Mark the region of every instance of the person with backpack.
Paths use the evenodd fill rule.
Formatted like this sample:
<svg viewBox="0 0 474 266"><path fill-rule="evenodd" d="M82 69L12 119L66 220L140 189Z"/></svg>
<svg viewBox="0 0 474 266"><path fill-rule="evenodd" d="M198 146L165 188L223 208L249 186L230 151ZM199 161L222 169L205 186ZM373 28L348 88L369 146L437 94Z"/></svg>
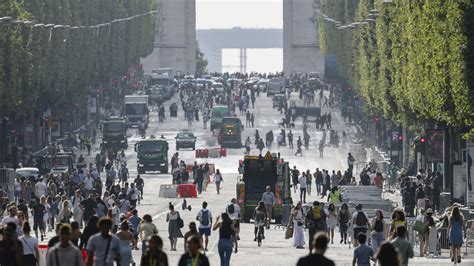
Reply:
<svg viewBox="0 0 474 266"><path fill-rule="evenodd" d="M234 248L235 253L237 253L238 247L238 240L240 240L239 234L240 230L240 207L237 203L237 202L236 198L232 198L231 202L226 208L226 212L229 216L232 221L233 221L235 234L234 237L234 244L235 244Z"/></svg>
<svg viewBox="0 0 474 266"><path fill-rule="evenodd" d="M205 247L204 251L208 251L208 247L209 237L211 234L212 216L211 212L207 208L208 204L205 200L202 204L202 208L198 213L196 218L200 223L199 228L199 232L201 236L205 239Z"/></svg>
<svg viewBox="0 0 474 266"><path fill-rule="evenodd" d="M319 201L315 201L314 200L313 205L306 214L305 218L306 224L307 229L308 227L309 239L309 248L312 252L312 248L313 238L316 233L322 231L326 232L326 220L327 216Z"/></svg>
<svg viewBox="0 0 474 266"><path fill-rule="evenodd" d="M144 200L143 199L143 195L144 181L140 176L141 175L137 175L137 176L134 181L136 187L140 193L140 199Z"/></svg>
<svg viewBox="0 0 474 266"><path fill-rule="evenodd" d="M362 206L363 205L360 204L356 205L356 210L353 214L352 219L352 223L354 227L353 230L354 247L358 247L357 236L360 234L358 233L362 233L366 234L368 229L369 228L370 228L369 220L367 214L362 210Z"/></svg>

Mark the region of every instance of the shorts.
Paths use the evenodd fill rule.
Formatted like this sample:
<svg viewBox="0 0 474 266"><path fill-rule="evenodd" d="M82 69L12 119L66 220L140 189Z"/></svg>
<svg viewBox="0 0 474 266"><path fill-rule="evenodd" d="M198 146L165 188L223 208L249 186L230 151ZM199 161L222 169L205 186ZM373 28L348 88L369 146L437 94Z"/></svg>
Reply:
<svg viewBox="0 0 474 266"><path fill-rule="evenodd" d="M233 223L234 223L234 227L235 229L239 229L240 227L240 221L238 220L234 220Z"/></svg>
<svg viewBox="0 0 474 266"><path fill-rule="evenodd" d="M35 231L39 229L38 228L41 230L44 230L44 223L42 219L34 219L33 231L34 229Z"/></svg>
<svg viewBox="0 0 474 266"><path fill-rule="evenodd" d="M202 235L210 236L211 234L211 228L209 227L207 228L199 228L199 233L202 237Z"/></svg>

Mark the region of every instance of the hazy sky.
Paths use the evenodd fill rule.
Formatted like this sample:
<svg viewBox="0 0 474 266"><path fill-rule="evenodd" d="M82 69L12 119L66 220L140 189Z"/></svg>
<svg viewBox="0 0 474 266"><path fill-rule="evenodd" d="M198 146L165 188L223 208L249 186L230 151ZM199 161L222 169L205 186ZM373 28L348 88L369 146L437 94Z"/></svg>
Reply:
<svg viewBox="0 0 474 266"><path fill-rule="evenodd" d="M196 29L224 28L240 27L244 28L283 28L283 13L282 0L196 0Z"/></svg>

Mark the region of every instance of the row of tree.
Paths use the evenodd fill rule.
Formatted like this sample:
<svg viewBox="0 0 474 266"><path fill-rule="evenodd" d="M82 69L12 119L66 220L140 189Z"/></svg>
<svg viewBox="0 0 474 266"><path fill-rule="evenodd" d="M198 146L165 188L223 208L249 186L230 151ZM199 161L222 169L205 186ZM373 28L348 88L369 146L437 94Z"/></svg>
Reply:
<svg viewBox="0 0 474 266"><path fill-rule="evenodd" d="M148 13L156 9L156 1L151 0L4 0L0 2L0 15L11 17L11 20L4 19L0 20L0 100L0 114L7 115L13 113L28 116L48 108L64 108L85 103L86 96L108 77L124 74L130 66L139 62L140 58L152 53L155 31L155 13ZM16 20L32 22L20 22Z"/></svg>
<svg viewBox="0 0 474 266"><path fill-rule="evenodd" d="M413 129L420 128L427 122L463 129L474 133L474 2L469 0L449 1L438 0L424 1L398 0L391 4L384 4L382 0L338 0L336 1L324 1L321 5L321 11L329 17L342 23L338 25L319 16L318 20L321 48L324 53L336 56L340 76L348 81L365 103L365 108L369 115L380 114L402 126ZM359 24L356 28L348 27L340 29L340 25L348 25L353 22L366 22ZM379 16L373 16L375 8Z"/></svg>

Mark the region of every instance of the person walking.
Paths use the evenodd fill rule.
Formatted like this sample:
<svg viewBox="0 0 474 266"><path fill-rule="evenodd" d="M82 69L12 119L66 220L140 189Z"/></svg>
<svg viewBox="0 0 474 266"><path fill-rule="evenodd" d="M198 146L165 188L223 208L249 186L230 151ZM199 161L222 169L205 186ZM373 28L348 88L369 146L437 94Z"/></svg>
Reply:
<svg viewBox="0 0 474 266"><path fill-rule="evenodd" d="M379 248L378 253L376 253L375 258L379 266L399 266L401 263L399 254L395 247L389 242L384 242Z"/></svg>
<svg viewBox="0 0 474 266"><path fill-rule="evenodd" d="M293 141L293 134L291 130L290 130L288 134L287 133L288 140L288 144L290 149L293 149L294 148Z"/></svg>
<svg viewBox="0 0 474 266"><path fill-rule="evenodd" d="M355 266L356 264L359 266L371 266L370 261L373 260L374 254L373 249L369 247L366 243L367 239L367 235L364 233L359 233L357 237L357 241L360 245L356 248L355 249L354 248L352 265Z"/></svg>
<svg viewBox="0 0 474 266"><path fill-rule="evenodd" d="M233 198L230 203L226 208L226 212L229 216L230 218L233 222L234 227L234 231L235 233L233 238L235 246L234 245L235 250L234 250L236 254L238 250L238 240L240 240L239 234L240 232L240 207L237 203L237 199Z"/></svg>
<svg viewBox="0 0 474 266"><path fill-rule="evenodd" d="M306 171L307 187L307 194L310 195L311 195L311 191L312 179L312 173L311 175L310 170L308 170Z"/></svg>
<svg viewBox="0 0 474 266"><path fill-rule="evenodd" d="M299 201L293 209L291 213L290 221L292 221L294 230L293 231L293 246L297 248L298 249L304 249L304 243L305 245L303 226L303 220L304 216L301 204Z"/></svg>
<svg viewBox="0 0 474 266"><path fill-rule="evenodd" d="M360 204L356 205L356 210L353 214L352 218L353 230L354 234L353 235L353 239L356 240L359 233L367 233L368 228L370 228L369 220L367 214L362 210L362 206L363 205ZM358 242L354 240L354 247L358 247Z"/></svg>
<svg viewBox="0 0 474 266"><path fill-rule="evenodd" d="M201 254L202 244L201 239L196 236L192 236L185 241L187 241L188 249L189 251L183 254L180 259L178 263L178 266L190 266L188 265L197 266L210 266L209 261L205 254Z"/></svg>
<svg viewBox="0 0 474 266"><path fill-rule="evenodd" d="M146 213L143 217L141 222L139 226L139 231L140 239L142 242L142 255L144 254L147 249L147 244L153 235L157 235L158 234L158 230L155 225L152 221L152 219L151 215L147 214Z"/></svg>
<svg viewBox="0 0 474 266"><path fill-rule="evenodd" d="M353 176L353 170L355 159L352 155L351 153L348 153L347 161L348 165L348 171L351 177Z"/></svg>
<svg viewBox="0 0 474 266"><path fill-rule="evenodd" d="M393 246L397 249L402 259L402 261L401 265L406 266L410 265L409 264L409 258L413 258L414 256L413 248L409 241L405 240L405 236L407 232L405 226L399 226L396 230L396 236L391 242Z"/></svg>
<svg viewBox="0 0 474 266"><path fill-rule="evenodd" d="M385 241L384 232L386 231L383 213L379 208L375 212L375 217L371 220L371 224L370 225L372 242L371 243L373 251L375 255L378 251L379 246Z"/></svg>
<svg viewBox="0 0 474 266"><path fill-rule="evenodd" d="M168 260L167 256L165 252L163 252L163 240L157 235L153 235L150 239L148 248L142 256L141 259L140 265L143 266L168 266Z"/></svg>
<svg viewBox="0 0 474 266"><path fill-rule="evenodd" d="M308 229L309 235L309 248L310 252L313 248L312 246L313 240L313 238L317 232L323 231L326 232L326 227L327 221L326 223L327 216L319 201L315 201L314 200L313 205L307 213L306 212L305 222Z"/></svg>
<svg viewBox="0 0 474 266"><path fill-rule="evenodd" d="M31 231L31 228L29 222L25 222L23 225L22 229L23 235L18 238L23 247L22 261L21 265L26 266L34 266L38 265L39 258L38 240L30 235Z"/></svg>
<svg viewBox="0 0 474 266"><path fill-rule="evenodd" d="M204 172L203 167L201 164L198 169L197 167L196 174L194 177L194 184L197 184L198 193L201 194L202 194L204 178Z"/></svg>
<svg viewBox="0 0 474 266"><path fill-rule="evenodd" d="M467 233L464 218L460 212L459 208L456 204L453 208L449 217L448 224L449 242L451 245L451 260L454 264L461 263L461 256L460 249L463 243L463 237L466 238Z"/></svg>
<svg viewBox="0 0 474 266"><path fill-rule="evenodd" d="M218 250L221 262L221 266L230 266L230 260L232 252L232 239L235 235L235 230L233 222L230 218L228 214L225 212L218 216L212 230L217 231L215 230L219 229L219 235Z"/></svg>
<svg viewBox="0 0 474 266"><path fill-rule="evenodd" d="M134 237L130 231L129 224L130 223L126 220L127 221L122 222L120 226L120 230L117 234L118 239L119 237L120 245L120 266L129 266L131 263L133 259L132 260L131 246L135 246L136 244Z"/></svg>
<svg viewBox="0 0 474 266"><path fill-rule="evenodd" d="M420 249L420 257L422 257L427 253L428 247L429 226L428 221L426 214L426 212L423 207L418 208L419 213L415 219L415 223L422 225L416 228L418 230L412 229L418 232L419 245Z"/></svg>
<svg viewBox="0 0 474 266"><path fill-rule="evenodd" d="M171 246L170 251L177 251L176 247L178 238L182 238L183 236L181 231L180 228L179 220L181 219L179 212L175 211L174 205L171 203L169 203L169 211L166 218L166 222L168 222L168 230L170 242Z"/></svg>
<svg viewBox="0 0 474 266"><path fill-rule="evenodd" d="M315 265L322 266L335 266L335 263L331 260L326 258L324 255L328 247L328 243L329 241L328 237L325 232L319 232L314 238L312 245L313 248L310 255L304 257L299 259L296 266L311 266Z"/></svg>
<svg viewBox="0 0 474 266"><path fill-rule="evenodd" d="M332 245L334 242L334 229L336 228L338 219L337 218L336 208L334 204L335 203L330 203L328 207L327 226L328 231L331 242Z"/></svg>
<svg viewBox="0 0 474 266"><path fill-rule="evenodd" d="M341 207L338 214L338 221L341 238L340 243L342 244L344 241L344 244L347 244L347 234L349 226L349 211L347 203L343 203L341 206Z"/></svg>
<svg viewBox="0 0 474 266"><path fill-rule="evenodd" d="M223 183L223 179L219 169L217 169L215 174L214 177L214 182L216 186L217 194L220 194L220 185L222 181Z"/></svg>
<svg viewBox="0 0 474 266"><path fill-rule="evenodd" d="M266 186L266 193L265 191L262 195L261 201L264 204L268 220L266 221L267 229L271 228L270 227L271 222L272 218L273 210L275 203L275 197L273 192L271 192L271 188L270 186Z"/></svg>
<svg viewBox="0 0 474 266"><path fill-rule="evenodd" d="M195 222L190 222L189 225L189 231L184 234L184 240L189 239L189 237L196 236L202 240L202 238L197 229L197 226ZM184 241L184 251L187 252L188 252L187 245L186 241Z"/></svg>
<svg viewBox="0 0 474 266"><path fill-rule="evenodd" d="M438 257L438 251L437 247L438 243L438 232L435 221L434 220L432 216L433 216L433 209L429 207L426 211L427 215L427 219L429 227L428 248L429 255L434 257Z"/></svg>
<svg viewBox="0 0 474 266"><path fill-rule="evenodd" d="M300 186L300 202L306 203L306 197L307 183L307 179L305 171L304 173L303 171L300 177L299 176L298 182Z"/></svg>
<svg viewBox="0 0 474 266"><path fill-rule="evenodd" d="M71 266L84 266L84 261L82 255L81 250L75 246L71 244L70 239L71 234L71 230L70 226L66 224L61 226L59 230L59 243L55 245L47 252L46 259L46 266L62 266L66 265ZM94 264L97 265L109 265L103 263L101 264ZM92 265L92 262L87 265ZM21 265L26 265L25 263Z"/></svg>
<svg viewBox="0 0 474 266"><path fill-rule="evenodd" d="M89 240L86 248L88 253L86 261L86 265L89 266L95 265L98 266L113 266L114 262L120 265L120 240L114 235L110 234L113 224L109 218L104 217L99 220L98 225L100 232L92 236Z"/></svg>
<svg viewBox="0 0 474 266"><path fill-rule="evenodd" d="M299 136L297 142L297 152L296 150L295 156L299 155L298 154L302 156L303 156L302 152L302 148L303 144L301 138L301 136Z"/></svg>
<svg viewBox="0 0 474 266"><path fill-rule="evenodd" d="M196 220L200 222L199 227L199 232L201 236L205 239L205 247L204 251L207 252L208 250L209 237L211 234L212 216L211 211L207 209L208 204L205 200L202 204L202 208L198 213L196 219Z"/></svg>

